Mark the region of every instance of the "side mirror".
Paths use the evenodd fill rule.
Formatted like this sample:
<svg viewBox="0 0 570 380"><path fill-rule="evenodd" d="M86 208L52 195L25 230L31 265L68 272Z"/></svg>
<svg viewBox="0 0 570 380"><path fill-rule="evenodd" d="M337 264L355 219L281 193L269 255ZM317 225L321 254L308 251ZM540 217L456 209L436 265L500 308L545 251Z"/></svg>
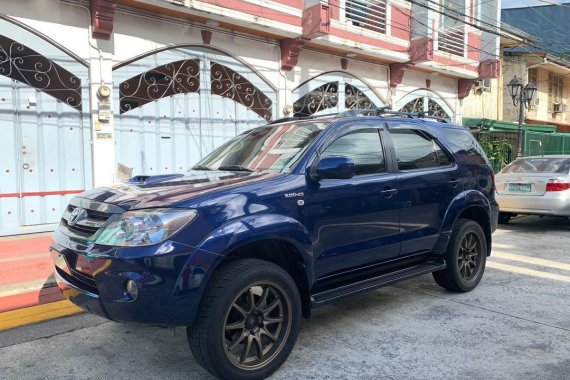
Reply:
<svg viewBox="0 0 570 380"><path fill-rule="evenodd" d="M354 163L352 159L345 157L326 157L317 162L315 169L311 171L311 177L313 180L326 179L324 178L333 179L349 179L355 176L355 172Z"/></svg>

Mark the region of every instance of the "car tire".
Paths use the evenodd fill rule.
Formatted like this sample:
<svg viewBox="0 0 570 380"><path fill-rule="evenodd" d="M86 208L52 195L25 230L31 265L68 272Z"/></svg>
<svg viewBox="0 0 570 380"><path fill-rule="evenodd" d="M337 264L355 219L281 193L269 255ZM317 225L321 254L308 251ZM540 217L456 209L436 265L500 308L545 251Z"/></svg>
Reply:
<svg viewBox="0 0 570 380"><path fill-rule="evenodd" d="M263 379L269 376L281 366L287 358L295 344L299 332L301 319L301 301L298 289L294 281L288 273L277 265L259 259L244 259L228 263L216 270L208 284L198 312L196 321L187 328L187 336L192 353L199 364L214 376L223 379L242 380Z"/></svg>
<svg viewBox="0 0 570 380"><path fill-rule="evenodd" d="M498 222L500 224L508 224L511 219L511 217L514 215L510 213L500 212L499 211Z"/></svg>
<svg viewBox="0 0 570 380"><path fill-rule="evenodd" d="M444 270L433 272L433 276L437 284L451 291L466 292L473 290L479 283L483 275L485 269L487 254L487 242L482 228L476 221L465 219L459 219L453 229L445 255L447 266Z"/></svg>

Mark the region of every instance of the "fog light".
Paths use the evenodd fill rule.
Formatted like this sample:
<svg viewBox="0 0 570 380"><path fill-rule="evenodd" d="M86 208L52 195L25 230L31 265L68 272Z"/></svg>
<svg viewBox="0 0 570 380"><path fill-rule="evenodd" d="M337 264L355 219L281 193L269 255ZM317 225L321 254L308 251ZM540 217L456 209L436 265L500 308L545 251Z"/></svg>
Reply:
<svg viewBox="0 0 570 380"><path fill-rule="evenodd" d="M133 300L137 298L138 294L138 288L136 282L132 280L128 280L126 284L126 291L127 293Z"/></svg>

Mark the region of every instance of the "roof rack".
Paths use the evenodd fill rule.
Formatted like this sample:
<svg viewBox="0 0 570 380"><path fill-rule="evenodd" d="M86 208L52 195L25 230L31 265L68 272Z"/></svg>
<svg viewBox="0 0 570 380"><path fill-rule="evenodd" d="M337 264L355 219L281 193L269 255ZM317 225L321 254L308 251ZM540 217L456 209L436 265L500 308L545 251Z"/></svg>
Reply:
<svg viewBox="0 0 570 380"><path fill-rule="evenodd" d="M422 112L418 112L420 113L417 113L417 118L420 119L431 119L444 123L449 123L451 120L447 118L440 117L431 115L426 115L426 114Z"/></svg>
<svg viewBox="0 0 570 380"><path fill-rule="evenodd" d="M292 116L286 117L272 121L266 125L271 125L286 122L293 121L297 121L310 120L318 118L335 117L339 114L337 113L332 113L328 114L317 115L299 116Z"/></svg>
<svg viewBox="0 0 570 380"><path fill-rule="evenodd" d="M272 121L266 125L271 125L286 122L290 121L309 120L315 118L319 116L312 115L310 116L290 117L286 117L282 118Z"/></svg>
<svg viewBox="0 0 570 380"><path fill-rule="evenodd" d="M450 120L442 117L427 115L423 112L412 113L400 111L393 111L388 107L377 107L379 108L359 109L353 109L334 114L319 115L301 116L286 117L272 121L268 125L276 124L291 121L295 121L310 120L318 118L327 117L341 118L363 116L400 116L408 118L418 119L422 120L429 119L435 120L444 123L449 123Z"/></svg>
<svg viewBox="0 0 570 380"><path fill-rule="evenodd" d="M342 112L336 115L337 118L345 117L368 116L403 116L408 118L423 119L431 119L436 120L440 122L447 123L450 121L445 118L435 116L427 115L424 112L412 113L400 111L393 111L388 107L377 107L379 108L363 109L354 109Z"/></svg>

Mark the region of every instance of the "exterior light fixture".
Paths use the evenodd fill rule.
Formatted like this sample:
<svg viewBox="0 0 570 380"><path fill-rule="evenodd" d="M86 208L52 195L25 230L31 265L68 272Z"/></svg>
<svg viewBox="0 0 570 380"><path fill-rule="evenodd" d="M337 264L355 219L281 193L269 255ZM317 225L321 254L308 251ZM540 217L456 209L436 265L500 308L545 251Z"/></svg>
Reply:
<svg viewBox="0 0 570 380"><path fill-rule="evenodd" d="M523 134L522 125L524 117L524 107L528 108L537 89L536 85L532 82L524 86L523 81L515 76L507 85L514 107L519 106L518 135L518 141L517 158L522 156L522 152Z"/></svg>

